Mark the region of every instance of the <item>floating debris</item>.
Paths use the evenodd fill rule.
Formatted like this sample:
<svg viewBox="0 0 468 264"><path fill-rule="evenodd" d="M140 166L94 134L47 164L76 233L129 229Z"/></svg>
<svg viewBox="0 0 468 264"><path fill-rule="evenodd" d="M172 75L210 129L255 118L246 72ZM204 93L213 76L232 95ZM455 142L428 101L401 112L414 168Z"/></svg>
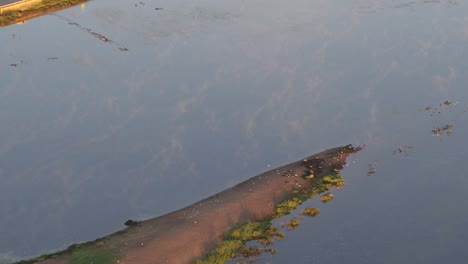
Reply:
<svg viewBox="0 0 468 264"><path fill-rule="evenodd" d="M434 116L436 114L442 114L442 111L444 111L444 107L445 108L458 105L460 103L458 102L453 102L450 100L446 100L441 103L440 103L438 107L434 107L429 105L424 108L424 111L428 112L432 112L430 114L430 116Z"/></svg>
<svg viewBox="0 0 468 264"><path fill-rule="evenodd" d="M17 67L17 64L9 64L9 66L13 67Z"/></svg>
<svg viewBox="0 0 468 264"><path fill-rule="evenodd" d="M370 176L376 173L376 169L377 161L372 161L372 162L368 164L368 171L367 176Z"/></svg>
<svg viewBox="0 0 468 264"><path fill-rule="evenodd" d="M394 149L393 153L394 155L401 154L405 156L405 157L408 156L408 151L410 151L414 149L414 146L410 145L399 146L395 151Z"/></svg>
<svg viewBox="0 0 468 264"><path fill-rule="evenodd" d="M453 126L451 123L449 123L443 127L435 128L432 129L432 135L435 136L440 136L445 133L448 137L449 136L452 134L452 130Z"/></svg>

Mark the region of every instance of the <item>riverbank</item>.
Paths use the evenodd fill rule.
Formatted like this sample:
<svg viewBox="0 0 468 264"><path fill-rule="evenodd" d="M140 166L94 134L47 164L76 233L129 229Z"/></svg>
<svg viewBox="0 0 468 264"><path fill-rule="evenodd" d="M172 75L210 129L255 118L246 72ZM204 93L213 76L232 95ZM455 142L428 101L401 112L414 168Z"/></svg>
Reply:
<svg viewBox="0 0 468 264"><path fill-rule="evenodd" d="M298 161L274 169L256 176L233 187L177 211L158 217L141 222L127 221L128 227L111 235L86 243L73 245L63 251L20 262L18 264L40 263L45 264L67 264L96 263L100 264L117 263L138 263L142 264L151 263L190 263L205 257L211 253L218 262L222 263L228 258L236 257L244 249L242 245L251 240L269 239L268 235L275 237L282 235L269 227L269 220L288 214L288 210L295 209L293 205L320 193L328 191L332 186L341 186L342 182L336 174L344 167L348 155L361 149L349 145L327 150ZM256 235L248 236L243 240L239 239L235 247L228 249L232 251L228 256L216 256L216 249L221 243L227 232L236 226L239 235L244 225L248 227L252 224L258 228ZM251 253L258 253L258 250L252 250Z"/></svg>
<svg viewBox="0 0 468 264"><path fill-rule="evenodd" d="M88 0L24 0L22 1L18 1L11 3L6 4L0 7L0 27L1 27L23 22L30 19L50 13L54 12L87 2Z"/></svg>

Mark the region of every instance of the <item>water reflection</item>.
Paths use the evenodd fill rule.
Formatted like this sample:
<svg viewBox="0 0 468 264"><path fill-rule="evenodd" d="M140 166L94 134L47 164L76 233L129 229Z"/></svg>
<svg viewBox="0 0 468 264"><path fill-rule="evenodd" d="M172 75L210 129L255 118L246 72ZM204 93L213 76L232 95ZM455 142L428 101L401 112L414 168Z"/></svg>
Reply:
<svg viewBox="0 0 468 264"><path fill-rule="evenodd" d="M291 2L269 1L217 3L210 1L191 3L176 1L134 7L133 1L91 1L83 13L77 8L58 13L128 48L124 53L54 16L44 16L24 25L1 28L0 70L3 74L0 90L0 211L0 240L0 251L19 256L36 255L78 241L89 240L121 228L127 218L138 219L163 214L223 189L267 169L267 165L276 166L331 146L349 143L367 143L368 147L354 164L343 172L349 184L312 225L304 224L301 232L291 231L291 239L279 243L278 254L268 259L275 263L287 263L291 258L300 262L354 263L458 261L466 257L462 246L468 235L466 231L467 215L456 206L464 196L468 182L461 172L468 170L464 161L468 155L463 136L467 133L466 47L467 33L466 4L452 1L433 3L413 0L411 8L394 8L405 1L295 1ZM453 124L451 137L432 137L432 128ZM407 158L392 152L404 145L412 145L416 150ZM428 106L448 109L440 115L418 110ZM365 177L374 160L378 161L375 177ZM439 104L447 100L460 103L455 107L445 108Z"/></svg>
<svg viewBox="0 0 468 264"><path fill-rule="evenodd" d="M37 1L25 1L9 0L0 2L0 27L10 26L14 24L21 25L32 19L68 8L72 6L80 4L81 9L84 10L85 8L85 2L89 0L79 0L59 1L55 0Z"/></svg>

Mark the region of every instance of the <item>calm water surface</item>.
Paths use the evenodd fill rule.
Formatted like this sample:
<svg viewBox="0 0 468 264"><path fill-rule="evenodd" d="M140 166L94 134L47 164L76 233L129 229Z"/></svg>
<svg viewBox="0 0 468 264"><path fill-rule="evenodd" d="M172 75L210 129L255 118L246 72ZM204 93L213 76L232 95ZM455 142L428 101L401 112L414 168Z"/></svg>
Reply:
<svg viewBox="0 0 468 264"><path fill-rule="evenodd" d="M342 173L348 185L334 194L336 199L324 205L312 200L307 205L321 208L319 217L301 220L301 225L276 244L277 254L261 256L260 263L385 263L463 263L468 257L468 212L465 199L468 192L468 124L468 4L463 1L321 0L158 1L96 0L58 13L0 29L0 254L3 259L28 257L62 248L72 243L94 239L122 228L127 219L145 219L175 210L271 168L329 148L344 144L368 144ZM369 163L377 172L368 177Z"/></svg>

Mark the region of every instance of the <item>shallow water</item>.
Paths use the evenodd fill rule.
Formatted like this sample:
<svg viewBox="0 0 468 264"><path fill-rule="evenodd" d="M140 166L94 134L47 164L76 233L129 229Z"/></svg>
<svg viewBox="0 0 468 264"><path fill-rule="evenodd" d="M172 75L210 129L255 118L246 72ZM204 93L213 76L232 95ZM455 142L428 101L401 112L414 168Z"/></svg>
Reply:
<svg viewBox="0 0 468 264"><path fill-rule="evenodd" d="M464 245L468 238L468 215L464 201L468 187L468 148L463 135L468 135L468 15L468 4L461 1L344 1L212 1L156 1L152 2L96 0L58 13L0 29L0 254L11 257L28 257L64 247L71 243L93 239L120 229L127 219L145 219L175 210L271 168L335 146L351 143L367 145L342 173L348 185L334 194L336 199L324 205L310 200L322 210L318 217L301 221L301 225L276 244L277 254L261 256L260 263L387 263L460 263L468 257ZM433 129L444 127L451 125L439 135L433 135ZM369 163L376 169L368 178Z"/></svg>

